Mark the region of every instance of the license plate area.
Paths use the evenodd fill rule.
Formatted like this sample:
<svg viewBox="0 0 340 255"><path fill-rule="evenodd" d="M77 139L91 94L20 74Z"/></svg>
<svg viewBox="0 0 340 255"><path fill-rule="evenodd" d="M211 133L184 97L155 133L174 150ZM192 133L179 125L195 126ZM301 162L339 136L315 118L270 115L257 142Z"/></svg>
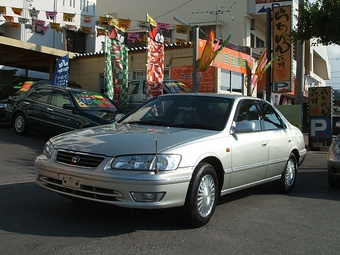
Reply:
<svg viewBox="0 0 340 255"><path fill-rule="evenodd" d="M82 182L82 180L81 178L65 175L60 175L60 180L62 181L62 185L66 187L77 189L80 189L80 186Z"/></svg>

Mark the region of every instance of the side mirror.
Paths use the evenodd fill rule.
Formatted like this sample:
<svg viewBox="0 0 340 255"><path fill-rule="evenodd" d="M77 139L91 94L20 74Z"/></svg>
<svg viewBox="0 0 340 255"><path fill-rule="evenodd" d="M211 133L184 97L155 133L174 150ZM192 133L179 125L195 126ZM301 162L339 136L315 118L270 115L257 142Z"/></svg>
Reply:
<svg viewBox="0 0 340 255"><path fill-rule="evenodd" d="M118 121L126 115L122 113L120 113L115 116L115 121Z"/></svg>
<svg viewBox="0 0 340 255"><path fill-rule="evenodd" d="M252 121L240 121L242 122L237 122L236 125L233 126L231 130L231 135L235 134L236 133L245 133L254 132L255 130L255 123Z"/></svg>
<svg viewBox="0 0 340 255"><path fill-rule="evenodd" d="M75 106L71 104L64 104L63 107L63 109L71 110L73 114L74 113L75 115L76 111Z"/></svg>

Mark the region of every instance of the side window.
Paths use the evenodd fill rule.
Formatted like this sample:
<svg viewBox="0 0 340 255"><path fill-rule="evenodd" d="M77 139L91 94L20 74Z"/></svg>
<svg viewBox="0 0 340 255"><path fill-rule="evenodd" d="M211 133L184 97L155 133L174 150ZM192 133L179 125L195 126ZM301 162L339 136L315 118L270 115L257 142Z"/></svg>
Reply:
<svg viewBox="0 0 340 255"><path fill-rule="evenodd" d="M139 81L135 81L137 82L130 82L128 85L128 95L133 94L138 94L139 88Z"/></svg>
<svg viewBox="0 0 340 255"><path fill-rule="evenodd" d="M249 100L241 102L241 104L236 117L236 122L247 121L251 121L255 123L255 131L261 131L261 127L259 110L257 106L255 101Z"/></svg>
<svg viewBox="0 0 340 255"><path fill-rule="evenodd" d="M37 88L37 89L31 92L27 97L28 99L42 103L47 103L48 99L49 96L52 91L51 89L45 88Z"/></svg>
<svg viewBox="0 0 340 255"><path fill-rule="evenodd" d="M58 90L54 92L51 99L51 105L56 106L62 108L64 104L71 104L71 101L67 93L63 91L58 91Z"/></svg>
<svg viewBox="0 0 340 255"><path fill-rule="evenodd" d="M275 130L284 128L284 124L279 116L275 110L270 104L263 102L261 107L262 109L263 117L264 129L267 130Z"/></svg>

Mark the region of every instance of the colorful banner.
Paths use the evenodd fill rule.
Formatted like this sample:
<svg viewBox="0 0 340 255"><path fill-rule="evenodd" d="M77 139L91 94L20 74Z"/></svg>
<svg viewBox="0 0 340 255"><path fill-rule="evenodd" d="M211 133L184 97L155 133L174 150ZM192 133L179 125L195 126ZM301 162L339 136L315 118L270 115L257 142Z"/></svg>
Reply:
<svg viewBox="0 0 340 255"><path fill-rule="evenodd" d="M111 60L111 52L112 46L111 39L107 36L105 37L106 41L106 45L105 64L105 90L104 92L112 101L114 96L113 81L113 76Z"/></svg>
<svg viewBox="0 0 340 255"><path fill-rule="evenodd" d="M100 36L105 35L106 34L106 30L104 29L96 28L97 33L97 37Z"/></svg>
<svg viewBox="0 0 340 255"><path fill-rule="evenodd" d="M68 83L69 69L69 56L68 54L64 56L57 59L56 62L54 73L52 81L52 84L57 85L55 86L67 87Z"/></svg>
<svg viewBox="0 0 340 255"><path fill-rule="evenodd" d="M27 24L29 21L29 19L25 18L18 18L18 23L23 24Z"/></svg>
<svg viewBox="0 0 340 255"><path fill-rule="evenodd" d="M31 9L33 10L29 10L29 14L31 18L35 19L36 17L37 19L40 12L39 10L35 10Z"/></svg>
<svg viewBox="0 0 340 255"><path fill-rule="evenodd" d="M46 15L46 18L51 20L55 20L56 16L57 16L57 12L55 11L45 11Z"/></svg>
<svg viewBox="0 0 340 255"><path fill-rule="evenodd" d="M93 16L85 15L81 15L82 20L84 24L91 24L93 21Z"/></svg>
<svg viewBox="0 0 340 255"><path fill-rule="evenodd" d="M4 6L0 6L0 15L6 15L6 7Z"/></svg>
<svg viewBox="0 0 340 255"><path fill-rule="evenodd" d="M273 75L272 82L273 80L273 92L277 93L288 92L292 92L291 76L292 78L291 62L292 64L292 54L290 36L292 24L291 5L285 6L278 6L273 8L273 56L277 56L277 58L273 65L272 75Z"/></svg>
<svg viewBox="0 0 340 255"><path fill-rule="evenodd" d="M163 85L164 73L164 38L161 31L157 28L157 24L152 18L147 15L147 21L150 25L148 36L148 44L147 67L147 98L151 98L156 97L163 94L163 89L164 83Z"/></svg>
<svg viewBox="0 0 340 255"><path fill-rule="evenodd" d="M63 21L68 22L74 22L74 18L76 14L74 13L63 13Z"/></svg>
<svg viewBox="0 0 340 255"><path fill-rule="evenodd" d="M23 9L22 8L18 8L12 7L12 9L13 13L17 15L22 16L22 13Z"/></svg>
<svg viewBox="0 0 340 255"><path fill-rule="evenodd" d="M175 29L176 33L183 34L188 34L188 32L190 28L189 26L181 25L176 25Z"/></svg>
<svg viewBox="0 0 340 255"><path fill-rule="evenodd" d="M109 31L108 33L111 40L111 47L110 51L111 57L111 61L110 61L112 69L113 89L113 101L117 103L124 109L126 104L128 87L128 54L127 37L127 33L122 30L115 27L109 27Z"/></svg>
<svg viewBox="0 0 340 255"><path fill-rule="evenodd" d="M63 30L60 26L60 23L54 23L50 22L49 25L50 23L50 28L56 30L58 32L63 32Z"/></svg>
<svg viewBox="0 0 340 255"><path fill-rule="evenodd" d="M80 31L82 32L90 35L93 36L93 34L92 27L81 26Z"/></svg>
<svg viewBox="0 0 340 255"><path fill-rule="evenodd" d="M100 16L99 19L99 25L102 26L109 26L111 22L112 18L106 17L104 17Z"/></svg>
<svg viewBox="0 0 340 255"><path fill-rule="evenodd" d="M212 28L211 30L208 39L205 44L203 51L200 57L197 62L197 72L204 72L210 65L214 60L218 53L223 49L224 49L225 44L229 41L231 36L230 36L224 41L220 44L220 40L215 44L214 45L215 37L215 32Z"/></svg>
<svg viewBox="0 0 340 255"><path fill-rule="evenodd" d="M250 63L250 56L246 54L227 48L223 48L217 55L215 59L216 60L212 62L210 66L211 66L227 70L244 74L247 74L247 68L248 64L246 63ZM203 40L199 39L199 55L198 57L200 58L204 48L205 44L205 40Z"/></svg>

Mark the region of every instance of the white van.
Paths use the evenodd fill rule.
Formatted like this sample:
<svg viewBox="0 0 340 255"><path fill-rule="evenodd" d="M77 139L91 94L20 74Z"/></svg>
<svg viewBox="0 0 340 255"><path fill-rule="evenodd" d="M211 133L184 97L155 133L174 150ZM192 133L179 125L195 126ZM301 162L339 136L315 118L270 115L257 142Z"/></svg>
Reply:
<svg viewBox="0 0 340 255"><path fill-rule="evenodd" d="M125 112L127 112L139 106L144 103L147 99L146 90L147 90L146 85L146 80L144 79L140 79L136 80L132 80L128 82L128 92L127 101L126 105ZM182 82L174 80L164 80L163 82L164 86L163 90L163 94L176 93L193 93L192 89Z"/></svg>

